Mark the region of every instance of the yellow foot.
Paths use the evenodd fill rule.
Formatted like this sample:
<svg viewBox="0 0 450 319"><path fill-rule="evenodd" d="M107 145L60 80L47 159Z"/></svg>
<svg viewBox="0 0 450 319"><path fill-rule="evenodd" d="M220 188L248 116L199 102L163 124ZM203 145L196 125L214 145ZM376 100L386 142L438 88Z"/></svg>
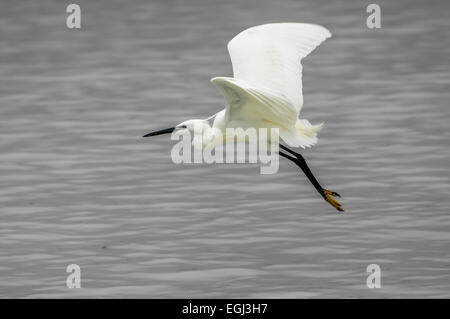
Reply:
<svg viewBox="0 0 450 319"><path fill-rule="evenodd" d="M344 211L340 203L339 203L333 198L331 197L341 197L338 193L334 192L325 189L322 191L324 191L323 195L325 200L331 205L339 211L342 212Z"/></svg>

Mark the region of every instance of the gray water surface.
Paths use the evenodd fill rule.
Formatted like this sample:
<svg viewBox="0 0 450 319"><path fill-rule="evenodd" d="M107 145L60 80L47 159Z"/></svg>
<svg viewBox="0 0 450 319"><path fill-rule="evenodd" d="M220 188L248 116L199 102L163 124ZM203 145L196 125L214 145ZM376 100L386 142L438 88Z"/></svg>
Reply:
<svg viewBox="0 0 450 319"><path fill-rule="evenodd" d="M353 297L450 297L450 140L449 1L376 1L382 7L382 29L370 31L365 24L367 3L363 1L185 1L77 1L82 10L82 30L66 29L65 2L28 0L2 3L0 22L0 297L250 297L254 298ZM334 36L303 61L304 106L301 116L314 123L325 122L317 147L302 152L323 186L341 194L346 213L340 214L322 200L304 176L289 162L282 162L278 175L260 175L258 165L174 165L170 158L171 142L169 136L142 140L144 132L174 125L186 119L210 116L224 107L220 92L208 81L213 76L232 76L226 44L236 33L253 25L282 21L321 23L330 29ZM366 267L375 262L382 270L381 289L366 288ZM81 265L81 289L66 288L66 266L73 263Z"/></svg>

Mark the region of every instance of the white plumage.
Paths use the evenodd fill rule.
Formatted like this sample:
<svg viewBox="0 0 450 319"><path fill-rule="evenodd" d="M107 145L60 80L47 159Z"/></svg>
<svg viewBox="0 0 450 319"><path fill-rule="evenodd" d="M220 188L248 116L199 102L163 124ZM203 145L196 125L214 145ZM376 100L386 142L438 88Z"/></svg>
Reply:
<svg viewBox="0 0 450 319"><path fill-rule="evenodd" d="M302 92L302 69L301 60L309 54L326 39L331 37L331 33L325 28L319 25L299 23L278 23L276 24L267 24L250 28L238 34L228 44L228 48L232 62L234 79L245 80L255 86L275 91L290 99L299 113L303 103Z"/></svg>
<svg viewBox="0 0 450 319"><path fill-rule="evenodd" d="M314 145L317 141L317 133L322 125L312 125L306 120L297 119L303 104L302 87L302 69L301 60L311 52L326 39L332 36L326 28L318 25L299 23L277 23L262 25L250 28L240 33L229 42L228 46L233 68L233 78L225 77L216 77L211 80L222 92L226 101L226 108L216 116L213 126L222 130L227 127L242 128L254 127L259 128L264 127L269 128L277 126L280 130L280 136L284 142L291 146L298 147L308 147Z"/></svg>

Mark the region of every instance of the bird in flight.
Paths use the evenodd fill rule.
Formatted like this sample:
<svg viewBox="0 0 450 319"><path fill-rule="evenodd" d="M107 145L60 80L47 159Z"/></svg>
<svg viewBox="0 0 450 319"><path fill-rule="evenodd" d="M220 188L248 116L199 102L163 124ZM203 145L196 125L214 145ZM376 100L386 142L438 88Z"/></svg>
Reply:
<svg viewBox="0 0 450 319"><path fill-rule="evenodd" d="M308 166L303 156L290 148L310 147L317 143L317 133L321 128L323 124L313 125L306 119L299 119L299 114L303 105L302 84L302 67L301 60L310 53L325 40L331 36L330 31L320 25L301 23L272 23L252 27L243 31L234 37L228 44L228 49L231 59L233 70L233 77L214 77L210 81L222 91L226 104L225 109L206 119L187 120L174 127L152 132L143 136L147 137L170 133L180 130L187 130L192 134L200 134L205 137L197 147L216 146L227 142L226 128L268 128L279 128L279 138L287 145L279 144L279 155L293 162L301 169L324 200L339 211L343 211L342 206L334 197L341 197L338 193L322 188ZM214 131L220 131L221 138L215 138ZM213 119L213 125L208 124Z"/></svg>

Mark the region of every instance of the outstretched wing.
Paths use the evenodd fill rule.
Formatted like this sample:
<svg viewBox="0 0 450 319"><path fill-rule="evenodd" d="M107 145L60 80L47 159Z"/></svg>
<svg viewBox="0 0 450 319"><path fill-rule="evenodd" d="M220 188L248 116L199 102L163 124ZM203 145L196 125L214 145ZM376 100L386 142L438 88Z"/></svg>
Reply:
<svg viewBox="0 0 450 319"><path fill-rule="evenodd" d="M232 62L234 78L245 81L256 87L269 89L283 94L290 99L299 113L303 104L302 87L302 70L301 59L305 57L326 39L332 36L328 29L318 25L299 23L275 23L257 26L247 29L235 36L228 44L228 48Z"/></svg>
<svg viewBox="0 0 450 319"><path fill-rule="evenodd" d="M210 80L215 85L221 90L227 103L226 108L226 116L228 120L248 120L267 121L270 126L278 126L281 128L285 127L287 129L295 126L298 115L297 111L289 100L282 94L271 90L254 87L245 81L226 77L216 77Z"/></svg>

